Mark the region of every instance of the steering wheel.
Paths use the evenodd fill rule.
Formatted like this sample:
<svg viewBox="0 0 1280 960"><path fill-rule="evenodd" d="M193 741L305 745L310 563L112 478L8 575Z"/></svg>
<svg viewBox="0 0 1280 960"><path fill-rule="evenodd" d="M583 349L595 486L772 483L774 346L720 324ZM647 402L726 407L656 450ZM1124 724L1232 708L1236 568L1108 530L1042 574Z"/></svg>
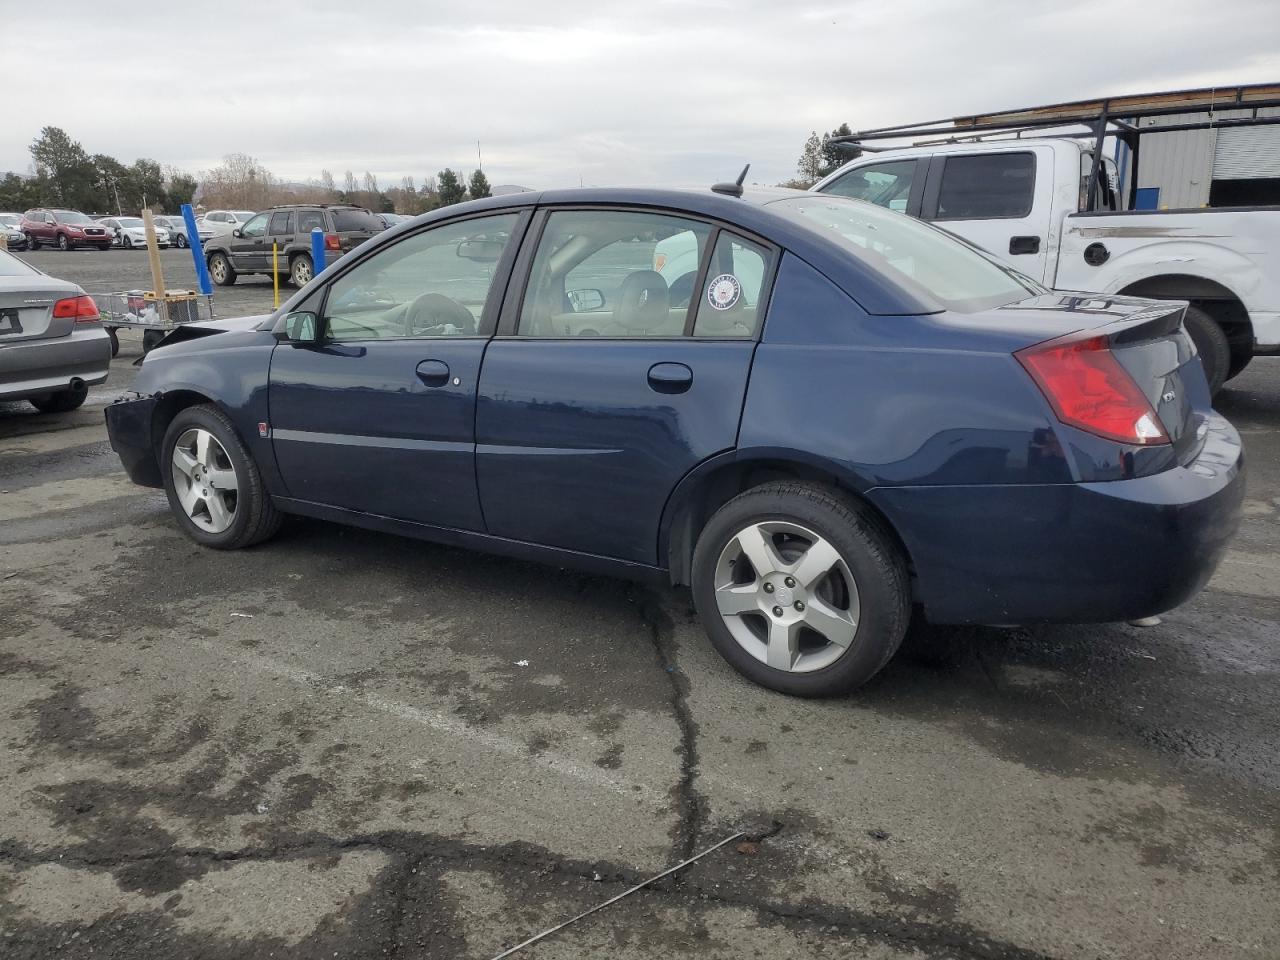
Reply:
<svg viewBox="0 0 1280 960"><path fill-rule="evenodd" d="M474 335L477 331L476 320L467 308L453 299L438 293L427 293L421 295L410 303L404 315L404 336L441 335Z"/></svg>

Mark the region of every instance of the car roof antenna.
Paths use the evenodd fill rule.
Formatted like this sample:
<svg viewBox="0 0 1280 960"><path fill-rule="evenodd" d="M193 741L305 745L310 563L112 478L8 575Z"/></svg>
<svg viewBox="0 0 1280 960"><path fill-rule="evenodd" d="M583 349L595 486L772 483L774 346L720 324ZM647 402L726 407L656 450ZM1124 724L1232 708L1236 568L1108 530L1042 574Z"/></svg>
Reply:
<svg viewBox="0 0 1280 960"><path fill-rule="evenodd" d="M710 189L719 194L735 197L741 197L744 191L742 187L751 164L748 163L744 168L735 182L722 182L714 184Z"/></svg>

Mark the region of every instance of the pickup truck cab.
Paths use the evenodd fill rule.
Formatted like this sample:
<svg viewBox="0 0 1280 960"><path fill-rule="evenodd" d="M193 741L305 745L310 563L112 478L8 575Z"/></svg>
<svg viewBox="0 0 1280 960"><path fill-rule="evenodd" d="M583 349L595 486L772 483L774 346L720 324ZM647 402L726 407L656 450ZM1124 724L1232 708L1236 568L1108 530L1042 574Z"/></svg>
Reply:
<svg viewBox="0 0 1280 960"><path fill-rule="evenodd" d="M1185 321L1214 391L1244 368L1255 354L1280 353L1280 208L1208 208L1164 211L1128 210L1118 189L1115 161L1099 158L1096 190L1088 189L1094 166L1094 144L1065 136L939 144L883 149L856 158L813 186L813 191L858 198L929 221L993 253L1024 274L1054 289L1190 301Z"/></svg>

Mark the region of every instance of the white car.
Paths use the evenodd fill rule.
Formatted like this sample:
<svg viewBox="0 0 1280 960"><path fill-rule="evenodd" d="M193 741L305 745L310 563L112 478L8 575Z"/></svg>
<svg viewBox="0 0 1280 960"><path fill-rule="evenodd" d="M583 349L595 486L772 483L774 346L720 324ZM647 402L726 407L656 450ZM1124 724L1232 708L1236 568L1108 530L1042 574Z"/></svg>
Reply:
<svg viewBox="0 0 1280 960"><path fill-rule="evenodd" d="M4 234L9 249L27 249L27 240L20 228L22 218L21 214L13 213L0 213L0 233Z"/></svg>
<svg viewBox="0 0 1280 960"><path fill-rule="evenodd" d="M108 217L98 221L104 226L111 230L113 235L113 245L123 249L146 248L146 236L144 222L140 217ZM155 230L158 247L167 248L170 244L170 235L167 229L157 224Z"/></svg>
<svg viewBox="0 0 1280 960"><path fill-rule="evenodd" d="M217 236L229 233L233 230L243 226L250 219L255 215L255 211L235 210L211 210L202 215L197 221L197 230L199 238L203 242Z"/></svg>

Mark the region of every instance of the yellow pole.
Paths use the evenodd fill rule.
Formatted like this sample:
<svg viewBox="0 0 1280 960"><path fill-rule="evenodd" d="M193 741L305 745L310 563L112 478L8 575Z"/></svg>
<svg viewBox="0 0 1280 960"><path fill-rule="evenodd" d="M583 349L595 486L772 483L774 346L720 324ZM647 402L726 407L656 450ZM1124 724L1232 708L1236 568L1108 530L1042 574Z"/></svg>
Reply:
<svg viewBox="0 0 1280 960"><path fill-rule="evenodd" d="M277 309L280 305L279 294L278 250L278 243L273 241L272 249L273 267L272 273L273 281L273 287L274 305Z"/></svg>

